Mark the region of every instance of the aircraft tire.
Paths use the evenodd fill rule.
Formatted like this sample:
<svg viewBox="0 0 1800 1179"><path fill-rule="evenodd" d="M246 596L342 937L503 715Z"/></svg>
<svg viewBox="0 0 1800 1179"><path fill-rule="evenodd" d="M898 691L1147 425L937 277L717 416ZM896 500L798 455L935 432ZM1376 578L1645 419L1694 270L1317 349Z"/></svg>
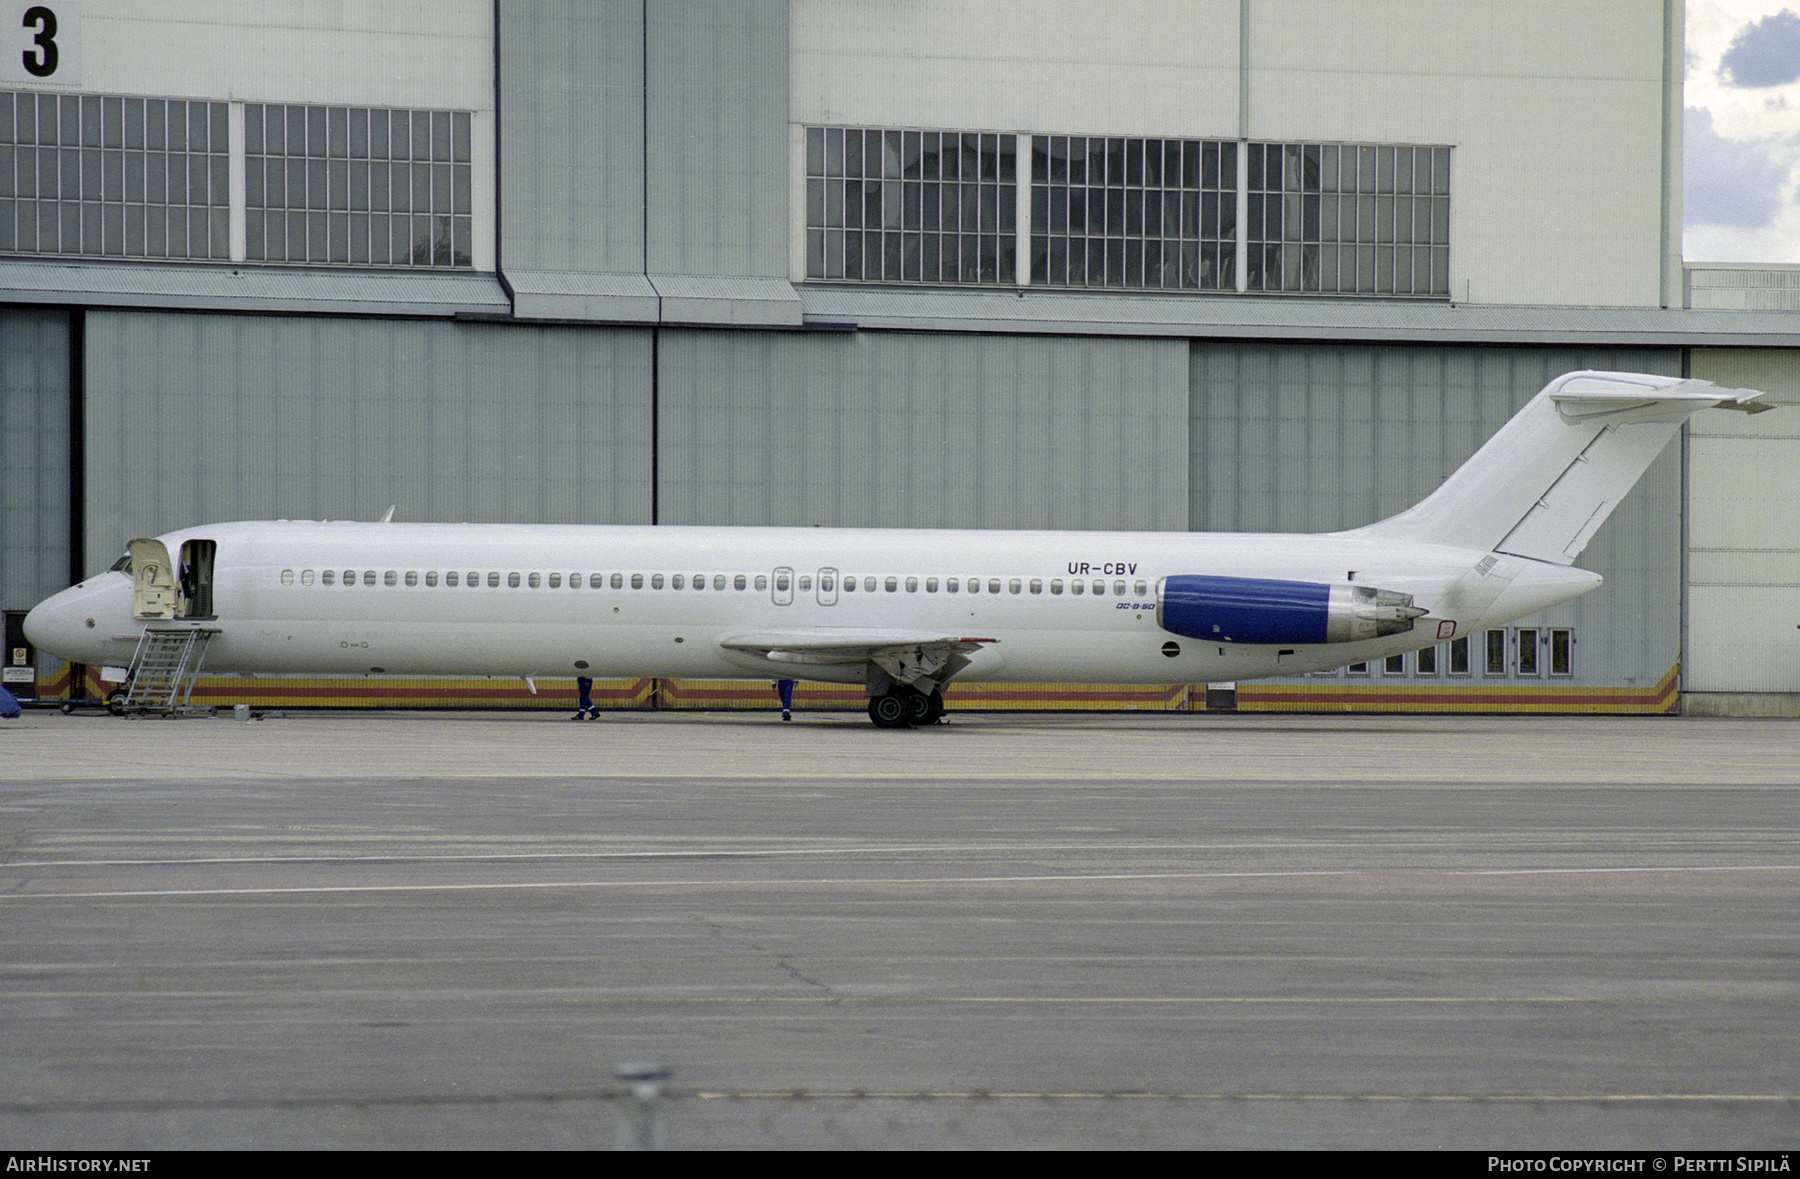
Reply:
<svg viewBox="0 0 1800 1179"><path fill-rule="evenodd" d="M930 710L927 720L923 723L936 724L941 721L946 711L945 703L941 691L933 690L927 698L930 706Z"/></svg>
<svg viewBox="0 0 1800 1179"><path fill-rule="evenodd" d="M868 709L869 717L874 724L883 728L904 728L910 726L912 711L907 698L897 693L890 692L870 698Z"/></svg>
<svg viewBox="0 0 1800 1179"><path fill-rule="evenodd" d="M908 722L916 726L933 724L937 720L930 695L911 691L904 696L908 709Z"/></svg>

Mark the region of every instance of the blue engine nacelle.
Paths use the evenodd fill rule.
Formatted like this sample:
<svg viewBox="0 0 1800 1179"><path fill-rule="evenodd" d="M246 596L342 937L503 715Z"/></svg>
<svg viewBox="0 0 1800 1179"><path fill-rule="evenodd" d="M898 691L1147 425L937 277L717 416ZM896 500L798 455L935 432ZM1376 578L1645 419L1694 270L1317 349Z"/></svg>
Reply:
<svg viewBox="0 0 1800 1179"><path fill-rule="evenodd" d="M1157 622L1163 629L1189 638L1222 643L1295 646L1357 641L1406 632L1426 610L1413 606L1412 595L1349 583L1333 584L1204 575L1176 575L1163 578L1158 586Z"/></svg>

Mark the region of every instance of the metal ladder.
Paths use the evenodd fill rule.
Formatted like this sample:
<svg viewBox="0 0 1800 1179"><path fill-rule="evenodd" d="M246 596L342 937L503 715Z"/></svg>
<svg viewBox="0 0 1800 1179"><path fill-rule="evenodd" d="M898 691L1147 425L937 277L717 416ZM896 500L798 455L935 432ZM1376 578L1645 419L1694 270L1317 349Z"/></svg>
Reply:
<svg viewBox="0 0 1800 1179"><path fill-rule="evenodd" d="M162 628L146 627L134 657L130 681L119 711L173 715L186 710L194 684L200 672L207 643L218 630L198 628Z"/></svg>

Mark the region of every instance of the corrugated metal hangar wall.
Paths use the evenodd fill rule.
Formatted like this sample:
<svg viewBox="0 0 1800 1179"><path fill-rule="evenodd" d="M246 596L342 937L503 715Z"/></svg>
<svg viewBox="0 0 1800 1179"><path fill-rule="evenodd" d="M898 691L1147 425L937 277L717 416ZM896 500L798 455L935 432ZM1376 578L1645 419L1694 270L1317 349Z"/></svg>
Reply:
<svg viewBox="0 0 1800 1179"><path fill-rule="evenodd" d="M144 55L85 58L90 90L468 111L472 244L452 273L255 266L0 263L15 309L0 312L0 442L8 474L0 590L14 609L112 561L125 540L201 520L270 517L374 518L394 503L401 519L1218 530L1331 530L1390 515L1428 492L1552 375L1580 366L1678 372L1788 392L1800 386L1793 351L1666 348L1602 313L1547 307L1481 318L1484 288L1510 304L1657 304L1656 193L1630 188L1628 217L1562 251L1542 235L1604 216L1592 194L1544 194L1556 217L1499 222L1494 197L1540 171L1554 119L1433 122L1425 108L1297 97L1268 79L1307 77L1308 55L1334 51L1315 37L1276 46L1279 69L1251 72L1236 37L1194 41L1154 75L1168 94L1105 88L1086 106L1052 85L1062 33L1018 50L994 78L970 79L945 30L993 47L1009 35L952 0L899 16L772 0L728 6L504 0L447 8L430 44L438 67L379 74L342 64L345 44L422 50L400 18L366 14L380 29L265 29L298 56L269 71L242 54L178 81ZM1121 135L1268 135L1452 144L1458 170L1450 288L1475 304L1315 301L1290 315L1272 298L837 286L807 278L807 126L939 126L946 89L968 88L957 125ZM1800 691L1800 649L1771 661L1758 606L1800 588L1800 544L1768 521L1791 517L1792 489L1755 472L1794 469L1796 430L1707 420L1684 449L1670 448L1581 559L1608 580L1598 592L1497 636L1497 648L1451 653L1243 691L1247 707L1669 708L1685 649L1688 684L1714 697ZM1538 93L1538 107L1604 101L1654 124L1660 30L1634 29L1618 87ZM1623 135L1606 167L1655 175L1657 146ZM1235 78L1240 93L1209 85L1198 133L1169 101L1199 81ZM1237 2L1169 11L1237 21ZM1128 56L1129 29L1094 49ZM900 21L922 40L887 37L883 21ZM1586 140L1555 150L1592 161ZM86 6L95 27L117 5Z"/></svg>
<svg viewBox="0 0 1800 1179"><path fill-rule="evenodd" d="M85 569L105 567L127 539L210 518L374 518L394 503L405 519L1326 532L1389 515L1425 495L1551 375L1582 366L1673 372L1676 352L1251 344L892 333L660 330L653 366L650 329L97 311L85 315L83 414ZM1571 628L1580 654L1546 686L1653 688L1680 660L1681 456L1672 448L1600 534L1582 562L1608 579L1603 589L1531 621L1536 629ZM54 413L31 434L8 429L9 445L36 457L36 520L65 517L67 418ZM5 314L4 329L39 341L8 351L21 375L51 388L66 381L67 341L54 316ZM35 543L9 530L9 569L35 567L38 582L7 587L19 602L57 588L66 564L55 528ZM1369 682L1452 684L1447 664L1427 677L1416 664L1368 670ZM1477 679L1487 687L1520 679L1511 655L1504 670ZM53 412L64 398L8 398Z"/></svg>

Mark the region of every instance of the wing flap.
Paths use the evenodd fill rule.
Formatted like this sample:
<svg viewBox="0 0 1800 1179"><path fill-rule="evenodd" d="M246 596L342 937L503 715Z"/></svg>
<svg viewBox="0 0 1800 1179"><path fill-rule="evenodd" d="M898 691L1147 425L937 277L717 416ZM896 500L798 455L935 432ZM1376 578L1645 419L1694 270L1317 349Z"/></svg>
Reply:
<svg viewBox="0 0 1800 1179"><path fill-rule="evenodd" d="M836 628L804 628L795 630L758 632L722 637L717 643L722 649L754 655L777 662L835 664L868 662L880 655L918 650L967 655L998 640L930 632Z"/></svg>
<svg viewBox="0 0 1800 1179"><path fill-rule="evenodd" d="M867 682L871 664L892 681L929 691L969 665L969 655L999 640L991 638L913 631L841 628L807 628L794 630L753 632L722 637L717 642L722 651L763 661L763 669L788 674L810 669L815 678Z"/></svg>

